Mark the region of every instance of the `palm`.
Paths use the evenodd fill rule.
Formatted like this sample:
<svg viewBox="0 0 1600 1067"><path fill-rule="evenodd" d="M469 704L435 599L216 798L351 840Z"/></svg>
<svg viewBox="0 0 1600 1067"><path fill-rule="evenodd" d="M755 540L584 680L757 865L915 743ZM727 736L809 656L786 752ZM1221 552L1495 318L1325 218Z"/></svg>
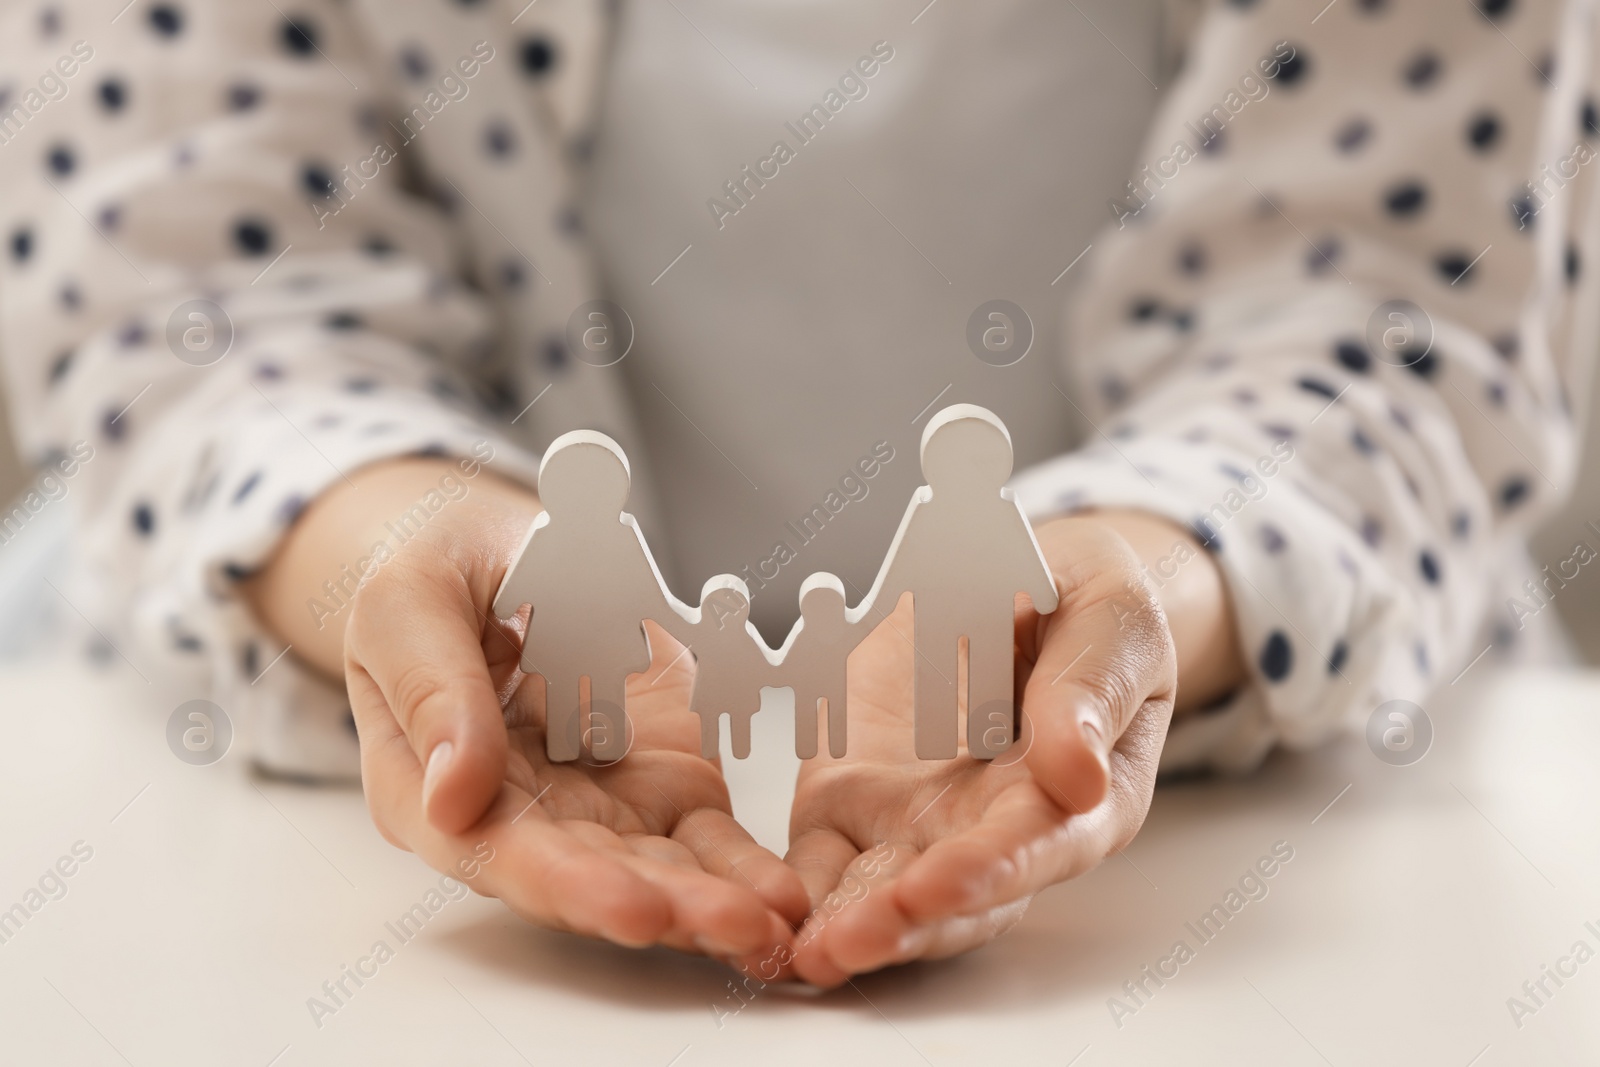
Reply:
<svg viewBox="0 0 1600 1067"><path fill-rule="evenodd" d="M501 623L467 603L476 616L487 679L501 696L506 745L503 775L482 816L458 832L444 832L421 815L422 768L376 684L355 658L351 689L362 726L364 777L370 806L389 840L417 852L438 870L461 873L482 894L498 897L529 922L635 945L659 944L734 960L769 953L807 911L804 892L797 876L734 821L720 766L699 756L698 720L687 710L691 661L672 640L653 630L655 658L649 671L629 680L627 700L633 742L626 758L604 766L589 758L557 765L546 758L543 681L519 672L521 622Z"/></svg>
<svg viewBox="0 0 1600 1067"><path fill-rule="evenodd" d="M1106 769L1057 759L1048 764L1058 772L1043 780L1029 754L1033 732L1025 726L1019 743L995 761L974 760L963 748L955 759L922 761L912 751L912 622L905 603L869 636L850 660L849 752L842 760L820 756L801 765L792 814L788 862L799 872L817 912L799 937L794 970L807 981L833 986L853 974L915 957L940 957L962 952L992 939L1019 919L1038 888L1088 870L1116 846L1111 803L1099 804L1106 787ZM1036 615L1019 613L1019 690L1046 635ZM838 898L822 907L831 892L855 901L834 919ZM1111 770L1128 757L1113 752Z"/></svg>
<svg viewBox="0 0 1600 1067"><path fill-rule="evenodd" d="M693 675L692 661L672 639L653 627L651 669L629 679L627 758L602 763L593 757L588 735L578 761L552 764L546 754L543 679L502 669L513 692L506 709L508 753L505 787L490 816L491 820L535 820L558 828L588 848L622 858L670 894L687 914L725 900L728 888L749 893L790 922L806 911L798 886L777 857L759 846L735 820L719 763L701 758L698 719L687 711ZM663 941L676 948L737 954L753 940L784 936L786 930L769 922L756 929L714 931L718 916L689 914ZM746 907L746 927L754 920Z"/></svg>

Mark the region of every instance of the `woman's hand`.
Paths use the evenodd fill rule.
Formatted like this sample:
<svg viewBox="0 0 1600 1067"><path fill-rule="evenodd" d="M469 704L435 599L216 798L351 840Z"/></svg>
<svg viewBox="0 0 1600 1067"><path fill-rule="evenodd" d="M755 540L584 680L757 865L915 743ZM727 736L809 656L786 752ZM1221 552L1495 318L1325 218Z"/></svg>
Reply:
<svg viewBox="0 0 1600 1067"><path fill-rule="evenodd" d="M699 757L699 720L687 711L692 667L677 643L652 625L652 669L628 682L632 743L626 758L607 767L590 760L554 765L545 760L543 681L518 670L523 618L504 623L490 615L492 599L539 505L530 492L482 473L398 547L381 524L404 514L446 476L466 485L450 461L406 460L370 467L311 506L251 593L260 612L305 659L346 680L360 737L364 788L374 821L389 841L505 903L529 922L637 946L656 943L733 958L770 952L807 910L799 878L735 823L719 765ZM303 603L381 539L395 548L362 585L347 612L318 629Z"/></svg>
<svg viewBox="0 0 1600 1067"><path fill-rule="evenodd" d="M817 910L797 938L786 973L826 987L889 964L958 954L988 942L1016 923L1037 891L1088 871L1132 840L1148 812L1160 753L1176 700L1180 660L1187 660L1200 700L1217 696L1238 682L1238 653L1216 567L1185 530L1142 514L1106 513L1056 520L1037 532L1062 598L1057 612L1043 618L1026 605L1016 611L1017 684L1025 726L1012 749L991 763L962 754L950 761L918 761L912 749L911 683L913 658L910 603L905 601L858 649L849 663L849 755L837 760L823 755L802 764L792 815L788 863L799 873ZM1184 563L1158 594L1144 578L1145 563L1174 555ZM1169 610L1181 613L1181 626L1169 623Z"/></svg>

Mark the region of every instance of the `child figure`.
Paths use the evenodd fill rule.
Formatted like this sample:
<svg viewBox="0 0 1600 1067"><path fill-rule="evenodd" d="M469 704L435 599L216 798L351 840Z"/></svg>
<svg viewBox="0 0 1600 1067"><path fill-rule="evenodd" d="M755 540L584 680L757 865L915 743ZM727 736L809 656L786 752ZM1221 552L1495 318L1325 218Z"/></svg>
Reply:
<svg viewBox="0 0 1600 1067"><path fill-rule="evenodd" d="M776 654L768 648L749 620L749 595L747 585L735 575L718 575L705 582L697 618L690 623L673 627L695 655L697 666L690 709L701 718L702 756L714 759L718 753L720 714L728 712L734 757L746 759L750 751L750 718L760 710L762 687L775 685Z"/></svg>
<svg viewBox="0 0 1600 1067"><path fill-rule="evenodd" d="M780 680L794 690L795 754L804 760L818 755L818 718L820 708L825 705L830 755L837 759L846 755L846 695L847 657L872 628L862 619L866 611L848 612L843 584L838 577L825 571L810 575L799 588L800 617L781 648Z"/></svg>

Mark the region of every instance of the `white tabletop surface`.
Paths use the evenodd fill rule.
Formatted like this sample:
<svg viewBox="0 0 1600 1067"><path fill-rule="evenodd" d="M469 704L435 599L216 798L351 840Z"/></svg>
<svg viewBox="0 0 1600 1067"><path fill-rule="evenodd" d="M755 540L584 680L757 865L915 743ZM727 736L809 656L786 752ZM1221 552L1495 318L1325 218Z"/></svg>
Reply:
<svg viewBox="0 0 1600 1067"><path fill-rule="evenodd" d="M1308 756L1279 757L1249 780L1163 786L1146 827L1127 852L1075 883L1042 893L1020 926L995 945L959 960L881 973L821 996L771 986L732 1016L727 970L666 951L630 951L527 928L493 901L472 897L446 905L415 939L400 945L385 925L436 887L438 877L376 835L358 793L256 780L236 752L205 768L180 763L164 740L171 704L152 699L142 683L98 678L77 663L0 670L0 909L11 908L74 846L93 853L0 949L0 1063L33 1065L600 1064L688 1067L709 1064L1053 1064L1493 1065L1600 1063L1600 959L1571 960L1575 941L1600 950L1600 676L1478 673L1429 705L1437 736L1427 757L1408 768L1381 763L1358 737ZM736 806L766 844L782 848L793 759L732 765ZM1280 840L1294 855L1208 944L1187 930ZM306 1001L381 938L399 948L334 1014L314 1021ZM1194 955L1135 1012L1115 1020L1107 1002L1183 939ZM1518 1020L1506 1003L1546 965L1576 972ZM782 752L783 723L757 715L756 752Z"/></svg>

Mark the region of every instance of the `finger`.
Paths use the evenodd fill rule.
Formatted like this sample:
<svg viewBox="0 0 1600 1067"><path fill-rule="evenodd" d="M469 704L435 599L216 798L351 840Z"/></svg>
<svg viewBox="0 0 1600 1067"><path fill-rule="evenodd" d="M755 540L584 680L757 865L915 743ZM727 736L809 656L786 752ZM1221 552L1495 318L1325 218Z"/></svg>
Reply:
<svg viewBox="0 0 1600 1067"><path fill-rule="evenodd" d="M978 822L955 834L935 842L902 873L893 886L893 900L914 924L929 924L956 916L973 915L1031 896L1047 886L1090 870L1113 848L1113 840L1094 821L1104 816L1099 810L1075 819L1062 811L1058 805L1040 795L1038 789L1029 783L1016 786L997 797Z"/></svg>
<svg viewBox="0 0 1600 1067"><path fill-rule="evenodd" d="M772 949L774 921L787 932L786 926L748 884L725 879L702 868L685 845L653 834L618 834L599 824L575 821L563 824L570 834L597 850L614 856L642 878L658 888L672 905L672 925L660 940L672 947L726 957Z"/></svg>
<svg viewBox="0 0 1600 1067"><path fill-rule="evenodd" d="M780 858L757 843L749 833L729 812L703 807L681 818L671 837L689 849L702 869L729 882L746 886L774 912L793 925L804 921L810 907L807 889L800 876Z"/></svg>
<svg viewBox="0 0 1600 1067"><path fill-rule="evenodd" d="M804 832L792 841L783 862L797 874L805 890L811 909L820 906L826 895L836 887L847 868L861 856L861 850L842 834L832 829L820 828Z"/></svg>
<svg viewBox="0 0 1600 1067"><path fill-rule="evenodd" d="M466 579L459 571L436 565L434 570L391 564L392 569L357 595L347 634L347 677L357 668L371 678L424 770L420 785L422 806L429 820L444 833L460 832L478 820L498 793L506 768L507 740L501 708L483 648L482 624Z"/></svg>
<svg viewBox="0 0 1600 1067"><path fill-rule="evenodd" d="M914 862L917 853L907 845L881 845L856 857L832 890L825 894L794 939L794 959L791 970L795 976L826 989L842 984L850 975L877 968L899 959L909 947L903 943L912 930L911 921L895 903L890 889L896 877Z"/></svg>
<svg viewBox="0 0 1600 1067"><path fill-rule="evenodd" d="M363 741L363 778L371 806L382 811L392 831L433 868L461 876L477 893L502 899L513 912L536 925L576 932L636 947L656 943L672 928L673 906L662 891L615 856L596 851L551 820L532 795L508 784L472 835L441 832L423 813L420 800L422 769L404 738L396 732L387 740Z"/></svg>
<svg viewBox="0 0 1600 1067"><path fill-rule="evenodd" d="M1147 702L1169 715L1176 689L1176 663L1165 618L1149 589L1134 582L1113 595L1085 598L1062 608L1045 622L1039 656L1024 688L1023 709L1033 729L1033 742L1024 758L1031 773L1070 810L1087 811L1099 804L1110 785L1110 755L1117 741Z"/></svg>

